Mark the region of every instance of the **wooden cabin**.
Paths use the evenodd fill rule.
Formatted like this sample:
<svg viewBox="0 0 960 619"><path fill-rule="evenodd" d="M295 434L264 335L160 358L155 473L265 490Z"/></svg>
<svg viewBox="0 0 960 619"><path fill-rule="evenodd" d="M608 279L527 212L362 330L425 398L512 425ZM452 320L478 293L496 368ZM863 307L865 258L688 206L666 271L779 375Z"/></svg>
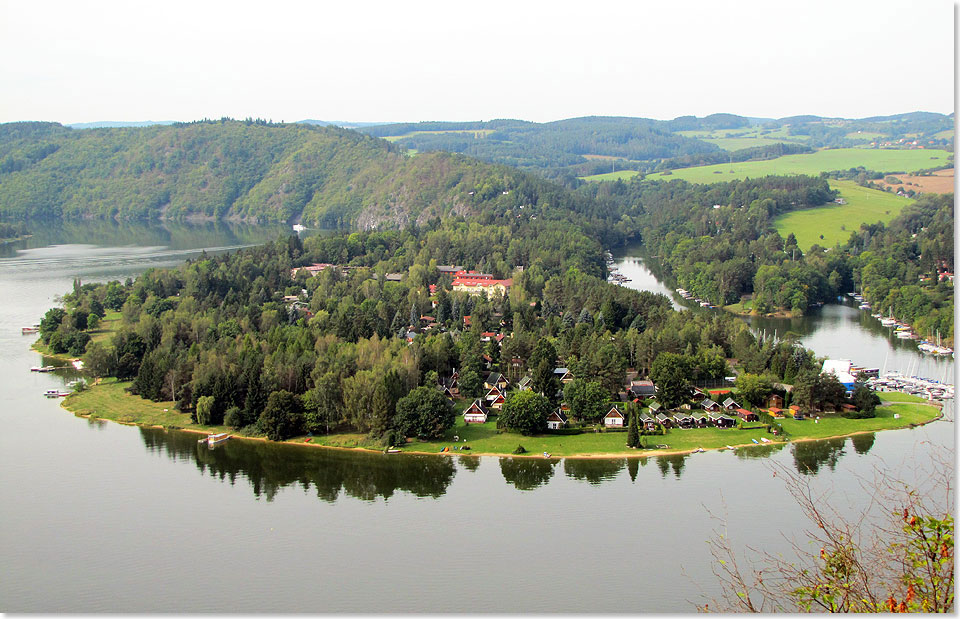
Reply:
<svg viewBox="0 0 960 619"><path fill-rule="evenodd" d="M708 398L702 401L701 405L704 411L711 412L719 412L722 408L718 403Z"/></svg>
<svg viewBox="0 0 960 619"><path fill-rule="evenodd" d="M735 411L741 408L740 404L728 396L723 402L722 405L723 408L729 411Z"/></svg>
<svg viewBox="0 0 960 619"><path fill-rule="evenodd" d="M464 411L463 415L465 423L486 423L488 415L487 410L481 401L482 400L477 399Z"/></svg>
<svg viewBox="0 0 960 619"><path fill-rule="evenodd" d="M625 416L615 404L604 416L602 420L604 427L625 427Z"/></svg>
<svg viewBox="0 0 960 619"><path fill-rule="evenodd" d="M566 425L568 418L562 409L558 408L550 413L550 414L547 418L547 428L551 430L556 430Z"/></svg>
<svg viewBox="0 0 960 619"><path fill-rule="evenodd" d="M736 426L736 420L729 416L718 413L710 413L708 415L709 423L714 426L720 428L731 428Z"/></svg>
<svg viewBox="0 0 960 619"><path fill-rule="evenodd" d="M754 422L759 421L759 416L758 414L743 408L737 408L735 411L738 416L745 422Z"/></svg>

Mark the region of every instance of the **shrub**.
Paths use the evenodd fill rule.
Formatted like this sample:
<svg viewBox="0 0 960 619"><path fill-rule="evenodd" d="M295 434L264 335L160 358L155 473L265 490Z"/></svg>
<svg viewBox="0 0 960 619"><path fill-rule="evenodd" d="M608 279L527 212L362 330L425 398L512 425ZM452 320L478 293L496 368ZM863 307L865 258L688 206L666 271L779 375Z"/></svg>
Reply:
<svg viewBox="0 0 960 619"><path fill-rule="evenodd" d="M525 454L527 450L521 445L517 445L519 446L511 453L516 455Z"/></svg>

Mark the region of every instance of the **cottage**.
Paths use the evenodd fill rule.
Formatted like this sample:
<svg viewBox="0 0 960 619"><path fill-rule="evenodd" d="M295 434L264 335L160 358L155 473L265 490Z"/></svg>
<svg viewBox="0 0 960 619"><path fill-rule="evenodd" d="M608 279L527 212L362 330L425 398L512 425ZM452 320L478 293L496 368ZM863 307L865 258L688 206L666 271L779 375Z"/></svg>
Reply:
<svg viewBox="0 0 960 619"><path fill-rule="evenodd" d="M561 429L560 428L567 424L567 416L561 407L556 410L551 412L547 419L547 428L551 430Z"/></svg>
<svg viewBox="0 0 960 619"><path fill-rule="evenodd" d="M661 410L662 406L659 402L652 402L648 407L651 414L656 414Z"/></svg>
<svg viewBox="0 0 960 619"><path fill-rule="evenodd" d="M707 414L701 412L699 413L693 413L692 416L694 420L695 424L698 428L704 428L708 427L709 423L709 419Z"/></svg>
<svg viewBox="0 0 960 619"><path fill-rule="evenodd" d="M676 423L680 428L685 429L689 429L695 426L696 423L694 418L691 414L687 413L676 414L674 418Z"/></svg>
<svg viewBox="0 0 960 619"><path fill-rule="evenodd" d="M517 386L520 391L528 390L531 389L532 378L529 376L524 376L518 381Z"/></svg>
<svg viewBox="0 0 960 619"><path fill-rule="evenodd" d="M625 427L625 416L615 404L603 417L603 423L605 427Z"/></svg>
<svg viewBox="0 0 960 619"><path fill-rule="evenodd" d="M446 397L452 401L454 400L453 394L447 385L443 384L438 384L437 389Z"/></svg>
<svg viewBox="0 0 960 619"><path fill-rule="evenodd" d="M738 416L745 422L752 422L759 421L759 416L758 414L743 408L737 408L735 411Z"/></svg>
<svg viewBox="0 0 960 619"><path fill-rule="evenodd" d="M634 380L630 382L630 390L635 397L644 398L652 397L657 393L653 382L649 380Z"/></svg>
<svg viewBox="0 0 960 619"><path fill-rule="evenodd" d="M784 413L794 418L799 420L804 418L800 408L798 405L792 405L785 409Z"/></svg>
<svg viewBox="0 0 960 619"><path fill-rule="evenodd" d="M500 374L492 371L485 380L484 387L489 389L496 386L502 393L506 391L508 384L507 379Z"/></svg>
<svg viewBox="0 0 960 619"><path fill-rule="evenodd" d="M502 393L496 397L490 400L487 404L489 408L497 411L501 411L503 406L505 402L505 397Z"/></svg>
<svg viewBox="0 0 960 619"><path fill-rule="evenodd" d="M776 419L784 417L784 413L783 408L773 407L768 408L768 412L772 417Z"/></svg>
<svg viewBox="0 0 960 619"><path fill-rule="evenodd" d="M656 415L656 420L659 424L665 428L670 428L675 426L673 418L666 415L662 413Z"/></svg>
<svg viewBox="0 0 960 619"><path fill-rule="evenodd" d="M657 424L655 420L649 416L645 414L641 414L639 417L639 423L642 430L648 432L654 432L657 428Z"/></svg>
<svg viewBox="0 0 960 619"><path fill-rule="evenodd" d="M729 416L718 413L712 413L708 415L710 424L719 428L731 428L736 425L736 421Z"/></svg>
<svg viewBox="0 0 960 619"><path fill-rule="evenodd" d="M723 402L722 405L723 408L729 411L734 411L740 408L740 404L728 396Z"/></svg>
<svg viewBox="0 0 960 619"><path fill-rule="evenodd" d="M702 401L701 405L703 409L708 412L718 412L721 410L721 406L718 403L708 398Z"/></svg>
<svg viewBox="0 0 960 619"><path fill-rule="evenodd" d="M554 375L558 377L561 383L565 384L571 382L574 378L571 372L566 368L555 368Z"/></svg>
<svg viewBox="0 0 960 619"><path fill-rule="evenodd" d="M487 410L479 399L475 401L465 410L463 415L465 423L486 423L487 419Z"/></svg>
<svg viewBox="0 0 960 619"><path fill-rule="evenodd" d="M707 399L707 395L704 391L699 388L695 387L690 387L690 398L694 403L698 403L703 401L703 400Z"/></svg>
<svg viewBox="0 0 960 619"><path fill-rule="evenodd" d="M783 396L775 393L769 396L767 400L767 408L782 408L784 404Z"/></svg>

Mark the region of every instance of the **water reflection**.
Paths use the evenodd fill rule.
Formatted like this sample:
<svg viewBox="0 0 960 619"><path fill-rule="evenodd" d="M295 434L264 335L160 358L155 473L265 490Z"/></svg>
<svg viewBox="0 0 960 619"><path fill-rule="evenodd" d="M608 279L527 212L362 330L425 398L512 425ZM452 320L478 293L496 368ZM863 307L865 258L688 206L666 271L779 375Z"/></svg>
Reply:
<svg viewBox="0 0 960 619"><path fill-rule="evenodd" d="M605 481L615 478L626 465L626 458L600 458L596 459L582 458L569 458L564 460L564 471L567 476L578 480L585 481L591 484L599 484Z"/></svg>
<svg viewBox="0 0 960 619"><path fill-rule="evenodd" d="M738 459L752 459L767 458L780 451L785 447L786 443L775 443L771 442L765 444L748 447L743 447L735 449L735 454Z"/></svg>
<svg viewBox="0 0 960 619"><path fill-rule="evenodd" d="M554 474L556 465L559 461L552 459L522 458L504 457L499 459L501 472L505 480L519 490L533 490L547 483Z"/></svg>
<svg viewBox="0 0 960 619"><path fill-rule="evenodd" d="M681 478L681 473L685 465L686 456L681 454L674 454L676 455L659 456L655 458L662 477L666 477L672 467L674 474L677 479Z"/></svg>
<svg viewBox="0 0 960 619"><path fill-rule="evenodd" d="M850 441L854 448L855 452L859 455L864 455L868 453L875 443L876 435L875 433L866 433L862 434L857 434L850 437Z"/></svg>
<svg viewBox="0 0 960 619"><path fill-rule="evenodd" d="M282 488L295 485L314 489L321 500L335 502L342 493L353 498L370 501L380 497L388 499L399 490L424 498L438 498L445 493L456 473L456 466L450 458L412 455L394 456L373 453L320 449L308 447L299 448L258 441L231 440L212 450L198 442L197 434L140 427L141 438L150 452L163 453L176 460L194 460L199 470L234 484L241 477L249 482L255 496L271 501Z"/></svg>
<svg viewBox="0 0 960 619"><path fill-rule="evenodd" d="M833 472L839 460L844 454L845 437L812 441L804 441L793 443L793 456L796 469L802 474L809 475L814 475L818 473L821 467L825 465Z"/></svg>

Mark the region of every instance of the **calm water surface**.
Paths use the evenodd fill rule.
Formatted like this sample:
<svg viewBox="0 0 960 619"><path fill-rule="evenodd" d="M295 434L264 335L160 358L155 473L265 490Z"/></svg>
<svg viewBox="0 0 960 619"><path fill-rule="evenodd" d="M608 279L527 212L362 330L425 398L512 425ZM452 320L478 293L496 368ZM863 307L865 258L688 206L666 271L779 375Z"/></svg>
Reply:
<svg viewBox="0 0 960 619"><path fill-rule="evenodd" d="M150 267L175 265L204 247L224 249L275 238L276 230L233 230L214 227L150 228L76 224L3 250L0 259L0 405L3 427L0 437L0 610L15 611L432 612L687 612L717 589L705 541L720 524L710 514L727 517L729 534L738 546L787 552L786 537L797 535L805 524L769 463L814 470L808 477L817 487L833 490L838 509L853 509L868 502L857 478L882 470L910 477L929 468L929 444L954 448L953 422L939 422L920 428L839 440L662 458L599 460L394 456L233 441L213 450L198 447L194 435L90 421L70 415L40 394L69 380L68 374L30 374L29 367L41 361L18 328L36 321L78 275L85 281L124 279ZM866 329L851 323L843 328L849 337Z"/></svg>

